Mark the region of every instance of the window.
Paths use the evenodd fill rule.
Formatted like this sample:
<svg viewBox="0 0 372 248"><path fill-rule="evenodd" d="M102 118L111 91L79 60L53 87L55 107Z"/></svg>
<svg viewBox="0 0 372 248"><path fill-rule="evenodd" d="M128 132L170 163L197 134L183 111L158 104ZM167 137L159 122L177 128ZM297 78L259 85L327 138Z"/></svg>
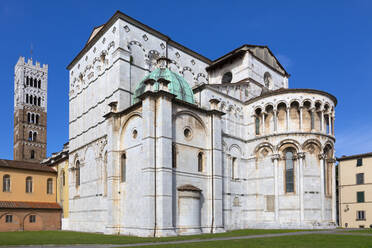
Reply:
<svg viewBox="0 0 372 248"><path fill-rule="evenodd" d="M236 170L236 157L233 157L232 160L232 169L231 167L232 173L232 179L236 179L237 175Z"/></svg>
<svg viewBox="0 0 372 248"><path fill-rule="evenodd" d="M32 104L33 104L33 98L30 94L29 99L29 103Z"/></svg>
<svg viewBox="0 0 372 248"><path fill-rule="evenodd" d="M33 192L32 177L27 177L26 180L26 193L31 193Z"/></svg>
<svg viewBox="0 0 372 248"><path fill-rule="evenodd" d="M33 86L33 80L30 76L29 80L29 84L32 88Z"/></svg>
<svg viewBox="0 0 372 248"><path fill-rule="evenodd" d="M34 96L34 105L37 105L37 98L38 97Z"/></svg>
<svg viewBox="0 0 372 248"><path fill-rule="evenodd" d="M37 133L35 131L33 134L33 139L31 140L36 141L37 139Z"/></svg>
<svg viewBox="0 0 372 248"><path fill-rule="evenodd" d="M222 83L231 83L232 79L232 74L231 72L227 72L223 75L222 79Z"/></svg>
<svg viewBox="0 0 372 248"><path fill-rule="evenodd" d="M29 78L30 77L26 76L26 84L28 87L29 83Z"/></svg>
<svg viewBox="0 0 372 248"><path fill-rule="evenodd" d="M29 131L29 134L28 141L32 141L32 136L33 138L32 131Z"/></svg>
<svg viewBox="0 0 372 248"><path fill-rule="evenodd" d="M358 203L363 202L365 201L364 192L364 191L360 192L357 192L357 201Z"/></svg>
<svg viewBox="0 0 372 248"><path fill-rule="evenodd" d="M121 159L121 175L120 173L121 182L125 182L126 180L126 154L122 154Z"/></svg>
<svg viewBox="0 0 372 248"><path fill-rule="evenodd" d="M364 184L364 173L359 173L357 174L356 175L356 184Z"/></svg>
<svg viewBox="0 0 372 248"><path fill-rule="evenodd" d="M12 215L6 215L6 217L5 222L8 223L12 223L13 221Z"/></svg>
<svg viewBox="0 0 372 248"><path fill-rule="evenodd" d="M65 171L62 171L62 185L65 186Z"/></svg>
<svg viewBox="0 0 372 248"><path fill-rule="evenodd" d="M26 103L29 103L29 97L27 93L26 96Z"/></svg>
<svg viewBox="0 0 372 248"><path fill-rule="evenodd" d="M357 161L356 167L357 166L362 166L362 158L358 158Z"/></svg>
<svg viewBox="0 0 372 248"><path fill-rule="evenodd" d="M31 114L31 123L34 123L35 121L35 115L33 114Z"/></svg>
<svg viewBox="0 0 372 248"><path fill-rule="evenodd" d="M36 215L30 215L29 218L29 222L31 223L35 223L36 221Z"/></svg>
<svg viewBox="0 0 372 248"><path fill-rule="evenodd" d="M203 170L203 153L201 152L199 152L198 157L198 172L202 172Z"/></svg>
<svg viewBox="0 0 372 248"><path fill-rule="evenodd" d="M39 106L41 106L41 97L38 97L37 104Z"/></svg>
<svg viewBox="0 0 372 248"><path fill-rule="evenodd" d="M28 112L27 117L28 123L32 122L31 121L31 114L29 113Z"/></svg>
<svg viewBox="0 0 372 248"><path fill-rule="evenodd" d="M79 187L80 185L80 162L78 161L76 162L75 173L75 179L76 183L75 181L76 185L74 186Z"/></svg>
<svg viewBox="0 0 372 248"><path fill-rule="evenodd" d="M365 211L357 211L357 215L356 220L365 220Z"/></svg>
<svg viewBox="0 0 372 248"><path fill-rule="evenodd" d="M260 121L259 117L256 117L255 120L255 129L256 135L259 135L260 133Z"/></svg>
<svg viewBox="0 0 372 248"><path fill-rule="evenodd" d="M39 115L36 115L36 124L39 124Z"/></svg>
<svg viewBox="0 0 372 248"><path fill-rule="evenodd" d="M291 150L287 150L285 153L285 159L286 157L285 164L285 185L286 193L293 193L294 191L294 156L292 151Z"/></svg>
<svg viewBox="0 0 372 248"><path fill-rule="evenodd" d="M33 150L31 150L30 155L30 159L35 159L35 151Z"/></svg>
<svg viewBox="0 0 372 248"><path fill-rule="evenodd" d="M48 180L47 178L47 194L52 194L53 192L53 181L50 177Z"/></svg>
<svg viewBox="0 0 372 248"><path fill-rule="evenodd" d="M41 88L41 80L39 78L38 83L38 88Z"/></svg>
<svg viewBox="0 0 372 248"><path fill-rule="evenodd" d="M176 146L173 142L172 147L172 168L176 168L177 166L177 157Z"/></svg>
<svg viewBox="0 0 372 248"><path fill-rule="evenodd" d="M36 89L37 85L37 79L35 77L34 82L34 86Z"/></svg>
<svg viewBox="0 0 372 248"><path fill-rule="evenodd" d="M10 175L4 175L3 178L3 192L10 192Z"/></svg>
<svg viewBox="0 0 372 248"><path fill-rule="evenodd" d="M271 86L271 80L272 82L271 76L269 72L265 72L264 77L264 84L266 88L270 88Z"/></svg>

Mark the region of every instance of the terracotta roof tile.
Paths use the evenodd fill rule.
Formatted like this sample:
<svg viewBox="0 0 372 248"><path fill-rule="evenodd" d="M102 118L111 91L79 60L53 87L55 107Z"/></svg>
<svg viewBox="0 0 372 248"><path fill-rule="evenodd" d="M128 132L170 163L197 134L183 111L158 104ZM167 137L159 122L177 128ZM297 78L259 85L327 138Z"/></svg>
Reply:
<svg viewBox="0 0 372 248"><path fill-rule="evenodd" d="M38 171L51 172L56 173L56 170L53 168L45 165L41 165L40 163L27 162L23 161L10 160L0 159L0 167L11 168L21 169L26 170Z"/></svg>
<svg viewBox="0 0 372 248"><path fill-rule="evenodd" d="M0 201L0 209L2 208L21 209L61 209L61 206L57 203L52 203L54 202L49 203L45 202L32 202L14 201Z"/></svg>

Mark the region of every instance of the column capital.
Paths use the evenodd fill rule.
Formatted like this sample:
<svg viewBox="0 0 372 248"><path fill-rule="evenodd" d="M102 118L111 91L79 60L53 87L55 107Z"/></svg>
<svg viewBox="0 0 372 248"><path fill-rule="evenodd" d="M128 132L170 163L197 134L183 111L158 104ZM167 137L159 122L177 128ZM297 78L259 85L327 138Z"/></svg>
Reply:
<svg viewBox="0 0 372 248"><path fill-rule="evenodd" d="M298 152L297 154L298 158L303 159L305 158L305 153L303 152Z"/></svg>
<svg viewBox="0 0 372 248"><path fill-rule="evenodd" d="M280 155L278 154L273 154L271 157L272 161L279 160L280 159Z"/></svg>
<svg viewBox="0 0 372 248"><path fill-rule="evenodd" d="M326 156L324 155L326 154L319 154L318 157L319 159L323 159L324 160Z"/></svg>
<svg viewBox="0 0 372 248"><path fill-rule="evenodd" d="M330 158L326 160L327 162L335 164L333 163L336 163L336 159L334 158Z"/></svg>

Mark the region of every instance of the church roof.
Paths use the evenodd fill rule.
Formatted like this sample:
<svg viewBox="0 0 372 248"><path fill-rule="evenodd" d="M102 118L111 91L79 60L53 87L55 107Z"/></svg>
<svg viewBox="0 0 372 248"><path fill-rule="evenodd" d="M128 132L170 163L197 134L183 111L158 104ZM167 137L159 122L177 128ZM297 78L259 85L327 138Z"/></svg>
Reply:
<svg viewBox="0 0 372 248"><path fill-rule="evenodd" d="M140 101L138 97L144 93L146 85L145 86L145 81L151 79L155 81L153 88L154 92L159 90L159 82L158 84L159 79L164 79L171 82L168 85L169 92L175 95L177 99L193 104L195 104L193 92L191 88L187 82L183 77L167 68L157 68L143 79L140 83L138 83L136 88L134 92L133 98L132 100L134 104Z"/></svg>
<svg viewBox="0 0 372 248"><path fill-rule="evenodd" d="M10 160L0 159L0 167L5 168L15 169L19 169L33 171L39 171L56 173L56 171L52 168L48 166L40 164L41 163L28 162L24 161Z"/></svg>

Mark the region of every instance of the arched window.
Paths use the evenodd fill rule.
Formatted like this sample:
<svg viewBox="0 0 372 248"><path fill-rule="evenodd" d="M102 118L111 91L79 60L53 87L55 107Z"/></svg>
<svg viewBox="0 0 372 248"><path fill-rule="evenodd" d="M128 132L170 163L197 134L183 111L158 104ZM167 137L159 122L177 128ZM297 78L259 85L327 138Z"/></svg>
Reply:
<svg viewBox="0 0 372 248"><path fill-rule="evenodd" d="M38 97L34 96L34 105L37 105L37 98Z"/></svg>
<svg viewBox="0 0 372 248"><path fill-rule="evenodd" d="M35 151L33 150L31 150L30 157L32 159L36 158L35 157Z"/></svg>
<svg viewBox="0 0 372 248"><path fill-rule="evenodd" d="M32 193L33 191L33 186L32 177L27 177L26 180L26 193Z"/></svg>
<svg viewBox="0 0 372 248"><path fill-rule="evenodd" d="M29 103L32 104L33 104L33 96L31 94L29 97Z"/></svg>
<svg viewBox="0 0 372 248"><path fill-rule="evenodd" d="M10 175L7 174L3 176L3 192L10 192Z"/></svg>
<svg viewBox="0 0 372 248"><path fill-rule="evenodd" d="M260 133L260 120L258 116L256 116L255 121L255 131L256 135L259 135Z"/></svg>
<svg viewBox="0 0 372 248"><path fill-rule="evenodd" d="M29 134L28 141L32 141L33 135L32 131L29 131Z"/></svg>
<svg viewBox="0 0 372 248"><path fill-rule="evenodd" d="M270 74L269 72L265 72L264 77L264 84L266 88L270 89L271 87L271 83L272 79Z"/></svg>
<svg viewBox="0 0 372 248"><path fill-rule="evenodd" d="M36 124L39 124L39 115L37 113L36 118Z"/></svg>
<svg viewBox="0 0 372 248"><path fill-rule="evenodd" d="M41 97L38 97L38 104L36 105L41 106Z"/></svg>
<svg viewBox="0 0 372 248"><path fill-rule="evenodd" d="M38 83L38 88L41 88L41 80L39 78Z"/></svg>
<svg viewBox="0 0 372 248"><path fill-rule="evenodd" d="M35 123L35 115L33 114L31 114L31 123Z"/></svg>
<svg viewBox="0 0 372 248"><path fill-rule="evenodd" d="M53 180L52 178L48 178L47 181L47 194L53 194Z"/></svg>
<svg viewBox="0 0 372 248"><path fill-rule="evenodd" d="M33 139L31 140L36 141L37 141L37 133L35 131L33 134Z"/></svg>
<svg viewBox="0 0 372 248"><path fill-rule="evenodd" d="M26 103L29 103L29 96L30 95L26 94Z"/></svg>
<svg viewBox="0 0 372 248"><path fill-rule="evenodd" d="M203 170L204 165L203 160L203 153L201 152L199 152L198 157L198 172L202 172Z"/></svg>
<svg viewBox="0 0 372 248"><path fill-rule="evenodd" d="M28 112L27 117L28 123L32 122L31 121L31 114L29 113Z"/></svg>
<svg viewBox="0 0 372 248"><path fill-rule="evenodd" d="M26 76L26 84L28 87L29 83L29 78L30 77Z"/></svg>
<svg viewBox="0 0 372 248"><path fill-rule="evenodd" d="M37 79L35 77L34 82L34 87L37 87Z"/></svg>
<svg viewBox="0 0 372 248"><path fill-rule="evenodd" d="M76 182L75 186L78 187L80 186L80 162L78 161L76 162L75 171L75 184Z"/></svg>
<svg viewBox="0 0 372 248"><path fill-rule="evenodd" d="M120 177L121 175L120 179L121 177L121 182L125 182L126 180L126 154L122 154L121 159L121 170L120 170L121 172Z"/></svg>
<svg viewBox="0 0 372 248"><path fill-rule="evenodd" d="M30 77L29 80L31 88L32 86L33 88L33 78Z"/></svg>
<svg viewBox="0 0 372 248"><path fill-rule="evenodd" d="M285 189L286 193L293 193L294 191L294 154L292 150L291 149L287 149L285 152Z"/></svg>
<svg viewBox="0 0 372 248"><path fill-rule="evenodd" d="M231 72L228 72L224 73L224 74L222 78L222 81L220 82L225 83L231 83L232 79L232 75L233 76Z"/></svg>

